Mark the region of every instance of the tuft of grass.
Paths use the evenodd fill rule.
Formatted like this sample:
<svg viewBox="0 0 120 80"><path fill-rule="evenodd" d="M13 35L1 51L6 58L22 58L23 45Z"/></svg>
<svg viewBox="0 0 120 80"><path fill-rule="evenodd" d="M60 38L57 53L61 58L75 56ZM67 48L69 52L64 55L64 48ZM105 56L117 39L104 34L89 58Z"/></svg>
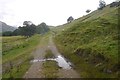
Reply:
<svg viewBox="0 0 120 80"><path fill-rule="evenodd" d="M57 64L57 62L53 61L45 61L43 64L42 74L46 77L44 78L58 78L58 73L57 75L59 68Z"/></svg>
<svg viewBox="0 0 120 80"><path fill-rule="evenodd" d="M54 58L54 55L51 50L46 50L45 58L47 59L48 58Z"/></svg>

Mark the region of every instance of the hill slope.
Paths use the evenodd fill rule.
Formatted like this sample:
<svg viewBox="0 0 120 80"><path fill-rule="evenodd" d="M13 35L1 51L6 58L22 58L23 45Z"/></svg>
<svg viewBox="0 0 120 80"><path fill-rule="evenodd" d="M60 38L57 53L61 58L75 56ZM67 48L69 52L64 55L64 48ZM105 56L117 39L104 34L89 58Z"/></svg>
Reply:
<svg viewBox="0 0 120 80"><path fill-rule="evenodd" d="M16 28L8 25L5 23L0 21L0 32L10 31L14 31Z"/></svg>
<svg viewBox="0 0 120 80"><path fill-rule="evenodd" d="M118 14L118 7L111 7L110 9L109 5L102 10L97 10L91 13L76 20L71 23L62 25L53 30L57 34L55 37L55 41L61 53L63 53L65 57L67 57L75 64L75 68L76 68L78 72L80 72L81 77L104 77L102 78L109 77L117 77L118 73L119 73L118 66L119 66L118 61L118 34Z"/></svg>

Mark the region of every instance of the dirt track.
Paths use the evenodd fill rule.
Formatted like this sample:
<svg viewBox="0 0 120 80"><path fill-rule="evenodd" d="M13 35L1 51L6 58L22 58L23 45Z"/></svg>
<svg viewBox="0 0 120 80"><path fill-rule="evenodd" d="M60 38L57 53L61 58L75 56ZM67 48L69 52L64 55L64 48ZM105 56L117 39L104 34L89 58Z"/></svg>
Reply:
<svg viewBox="0 0 120 80"><path fill-rule="evenodd" d="M40 44L32 54L33 54L35 60L36 59L43 59L45 54L45 51L48 49L50 49L55 56L56 57L59 55L61 55L58 51L52 39L52 37L50 34L49 38L46 38L50 40L48 40L48 44L42 45ZM41 73L42 71L42 63L44 62L34 62L36 63L32 63L32 64L28 71L25 73L24 78L45 78L43 74ZM59 78L80 78L80 77L74 69L67 69L69 70L63 69L62 68L60 69L59 70L58 74ZM42 43L46 43L43 41L46 41L44 37L40 40L41 42Z"/></svg>

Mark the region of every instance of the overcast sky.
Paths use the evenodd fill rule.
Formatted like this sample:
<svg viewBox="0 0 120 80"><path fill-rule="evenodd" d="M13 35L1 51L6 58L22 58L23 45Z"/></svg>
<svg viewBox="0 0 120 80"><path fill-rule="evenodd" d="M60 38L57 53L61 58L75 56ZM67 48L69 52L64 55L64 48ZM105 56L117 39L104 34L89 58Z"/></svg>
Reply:
<svg viewBox="0 0 120 80"><path fill-rule="evenodd" d="M8 25L17 26L22 26L23 21L31 21L35 24L37 24L35 25L42 23L40 22L44 22L49 25L53 25L54 26L63 24L67 22L66 20L69 16L73 16L76 19L86 14L86 12L85 12L87 9L96 10L99 4L99 0L0 0L0 21L2 21L8 24ZM107 4L111 3L112 2L116 0L104 0Z"/></svg>

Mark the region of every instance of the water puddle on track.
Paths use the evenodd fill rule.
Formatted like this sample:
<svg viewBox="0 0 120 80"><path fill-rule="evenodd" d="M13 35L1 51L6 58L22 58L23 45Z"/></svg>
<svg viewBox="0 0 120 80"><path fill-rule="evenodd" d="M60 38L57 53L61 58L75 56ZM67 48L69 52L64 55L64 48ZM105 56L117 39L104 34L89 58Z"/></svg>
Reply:
<svg viewBox="0 0 120 80"><path fill-rule="evenodd" d="M56 57L58 58L54 58L42 59L35 59L31 61L33 63L38 62L51 61L56 61L58 64L58 66L64 69L71 69L71 63L67 61L66 60L65 58L60 55L58 56Z"/></svg>

